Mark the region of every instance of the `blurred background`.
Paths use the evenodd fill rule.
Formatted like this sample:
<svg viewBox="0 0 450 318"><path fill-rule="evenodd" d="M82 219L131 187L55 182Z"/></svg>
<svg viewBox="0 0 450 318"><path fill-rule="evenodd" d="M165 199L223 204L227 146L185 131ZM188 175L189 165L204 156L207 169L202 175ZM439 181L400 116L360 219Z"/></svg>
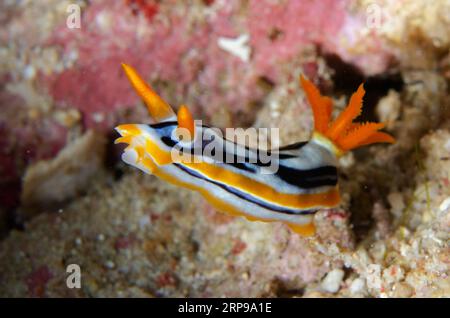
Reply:
<svg viewBox="0 0 450 318"><path fill-rule="evenodd" d="M450 2L446 0L375 1L355 0L249 0L241 1L207 0L179 1L170 0L12 1L0 1L0 144L0 296L39 297L224 297L425 297L450 296L450 107ZM301 73L309 78L327 95L333 97L338 113L361 82L365 83L364 113L361 119L385 122L387 131L398 139L396 145L376 145L347 154L341 159L340 184L343 202L339 208L316 213L317 235L312 238L299 237L282 224L252 222L218 213L196 193L174 187L123 164L120 160L121 146L113 145L115 125L126 123L149 123L151 119L121 70L122 61L135 67L160 95L175 108L186 103L197 118L214 127L279 127L283 145L310 138L313 116L297 81ZM77 264L81 272L81 284L72 289L67 283L69 264Z"/></svg>

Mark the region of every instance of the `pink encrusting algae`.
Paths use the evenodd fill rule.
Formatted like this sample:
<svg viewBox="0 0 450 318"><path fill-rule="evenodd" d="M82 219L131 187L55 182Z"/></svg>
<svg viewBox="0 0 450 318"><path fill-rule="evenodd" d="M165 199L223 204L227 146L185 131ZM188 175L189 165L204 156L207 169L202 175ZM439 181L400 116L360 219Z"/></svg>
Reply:
<svg viewBox="0 0 450 318"><path fill-rule="evenodd" d="M260 100L263 95L257 81L262 77L277 82L282 64L296 58L310 45L316 45L332 53L338 50L336 39L348 20L347 1L330 1L312 2L294 1L278 4L268 1L250 1L245 15L240 14L241 6L236 2L219 3L215 13L200 21L196 16L190 16L190 7L183 7L181 14L171 10L171 3L161 4L150 20L133 13L126 1L109 2L99 1L87 7L82 17L82 25L91 26L72 31L64 25L57 29L48 40L48 44L61 46L65 55L76 52L77 58L73 66L51 76L45 80L54 99L63 106L75 107L82 112L85 125L111 129L114 111L124 107L130 107L138 101L128 89L119 68L120 62L125 61L140 70L148 79L174 83L173 94L178 97L187 94L195 103L194 107L210 115L224 107L233 113L248 112L247 107L250 103ZM249 45L252 53L249 61L245 62L221 49L217 44L219 38L235 38L242 34L249 34ZM99 113L105 116L102 122L95 120ZM164 98L167 92L163 89L161 93ZM140 5L134 5L135 10L139 10Z"/></svg>
<svg viewBox="0 0 450 318"><path fill-rule="evenodd" d="M295 58L307 45L316 44L325 48L331 52L335 51L335 38L346 21L348 1L324 0L326 1L288 1L281 5L275 2L267 1L249 1L249 16L247 22L250 38L250 43L254 51L254 65L258 72L275 80L280 70L279 63Z"/></svg>
<svg viewBox="0 0 450 318"><path fill-rule="evenodd" d="M370 1L249 0L245 1L204 0L186 1L160 0L75 1L81 8L81 29L69 29L66 25L68 1L48 0L44 1L1 1L0 42L5 43L0 52L0 264L0 295L14 297L224 297L441 297L449 295L449 253L447 244L450 222L450 132L449 95L450 63L449 4L447 0L376 1L382 15L379 26L368 18ZM370 115L363 119L386 123L386 130L398 140L394 146L375 146L340 158L341 207L316 213L317 237L301 238L282 225L251 222L221 214L199 196L133 172L117 162L119 151L112 146L112 126L140 118L144 124L150 122L119 66L123 61L136 67L151 86L176 109L185 102L196 117L216 127L279 127L281 143L309 138L313 118L303 90L296 85L300 73L311 80L324 95L331 96L337 112L341 111L362 80L367 93L364 102ZM82 289L68 289L64 282L67 263L82 265ZM29 215L25 203L55 200L63 193L63 200L56 205L44 205ZM78 143L88 135L105 139L106 143ZM393 85L390 79L397 75L402 85ZM350 140L341 140L344 147L352 147Z"/></svg>
<svg viewBox="0 0 450 318"><path fill-rule="evenodd" d="M30 273L26 279L26 283L28 287L29 296L34 297L41 297L45 296L45 292L46 286L48 282L53 276L48 267L46 266L42 266Z"/></svg>

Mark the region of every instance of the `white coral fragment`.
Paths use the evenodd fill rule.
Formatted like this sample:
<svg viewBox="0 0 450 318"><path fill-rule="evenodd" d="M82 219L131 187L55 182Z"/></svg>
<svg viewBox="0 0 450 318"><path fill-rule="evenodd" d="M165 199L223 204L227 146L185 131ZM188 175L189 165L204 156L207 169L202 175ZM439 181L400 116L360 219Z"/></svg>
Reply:
<svg viewBox="0 0 450 318"><path fill-rule="evenodd" d="M247 34L243 34L236 38L231 38L219 37L218 42L218 46L222 49L246 62L248 62L250 58L251 50L249 46L248 47L249 35Z"/></svg>
<svg viewBox="0 0 450 318"><path fill-rule="evenodd" d="M340 286L344 276L344 271L341 269L334 269L328 273L322 282L321 286L324 291L331 293L335 293L340 290Z"/></svg>

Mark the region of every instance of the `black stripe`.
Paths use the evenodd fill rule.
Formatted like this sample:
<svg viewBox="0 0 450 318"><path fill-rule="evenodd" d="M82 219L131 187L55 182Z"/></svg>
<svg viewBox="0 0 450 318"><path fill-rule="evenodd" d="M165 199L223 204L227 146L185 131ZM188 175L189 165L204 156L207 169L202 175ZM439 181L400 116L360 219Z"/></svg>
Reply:
<svg viewBox="0 0 450 318"><path fill-rule="evenodd" d="M156 129L160 129L175 125L177 125L177 121L168 121L164 122L160 122L153 124L148 125L152 128Z"/></svg>
<svg viewBox="0 0 450 318"><path fill-rule="evenodd" d="M296 155L283 153L278 153L277 155L280 160L286 159L290 159L298 157Z"/></svg>
<svg viewBox="0 0 450 318"><path fill-rule="evenodd" d="M224 162L238 169L253 173L257 170L251 166L256 165L261 167L265 167L270 166L270 163L265 163L261 162L259 155L257 158L257 162L250 162L250 158L247 156L239 156L234 153L231 162ZM173 140L169 137L165 136L161 136L161 141L167 146L171 148L175 147L179 143ZM186 153L192 155L198 154L198 149L196 152L196 148L188 148L180 147L180 152ZM204 148L212 141L208 140L202 143L202 151L199 153L203 153ZM224 150L222 150L223 155L222 158L226 160L227 158L226 154ZM211 155L214 156L216 155L214 147Z"/></svg>
<svg viewBox="0 0 450 318"><path fill-rule="evenodd" d="M172 148L176 145L177 145L178 142L177 142L173 140L169 137L165 136L162 136L161 139L162 142L167 146L171 148ZM182 148L183 150L185 149L183 148ZM192 148L191 151L193 150Z"/></svg>
<svg viewBox="0 0 450 318"><path fill-rule="evenodd" d="M252 166L245 163L235 162L231 162L233 163L226 163L240 170L243 170L251 173L255 173L257 171Z"/></svg>
<svg viewBox="0 0 450 318"><path fill-rule="evenodd" d="M264 150L270 157L272 151L277 151L292 150L299 149L309 142L304 141L303 142L299 142L292 144L284 146L275 150ZM177 121L167 121L148 125L157 130L163 129L172 126L178 126ZM163 142L170 147L172 147L177 143L169 137L163 135L163 138L167 139ZM295 155L289 154L282 154L278 154L280 159L287 159L295 157ZM248 151L256 151L258 155L260 150L250 148L245 145L238 145L244 148ZM207 129L212 129L212 127L206 125L202 125L202 128ZM230 142L235 144L233 141L222 138L223 142ZM202 143L202 147L206 147L204 143Z"/></svg>
<svg viewBox="0 0 450 318"><path fill-rule="evenodd" d="M299 142L288 145L278 148L278 151L295 150L297 150L301 148L307 144L309 142L307 141L301 141L303 142Z"/></svg>
<svg viewBox="0 0 450 318"><path fill-rule="evenodd" d="M303 189L309 189L324 186L335 186L338 180L336 167L332 166L325 166L307 170L301 170L285 166L280 163L276 175L282 180L287 183ZM252 167L253 165L261 167L265 167L270 166L270 163L265 164L259 160L255 163L250 161L248 157L243 157L233 154L233 158L231 163L227 162L224 164L228 164L238 169L251 173L256 173L256 169ZM162 135L161 139L163 143L169 147L174 147L177 143L170 138ZM195 155L195 149L190 147L188 154ZM186 151L183 147L182 151ZM202 146L206 144L203 142ZM227 158L222 156L225 160Z"/></svg>
<svg viewBox="0 0 450 318"><path fill-rule="evenodd" d="M176 167L194 177L205 181L215 185L236 196L240 198L255 204L271 211L281 213L292 215L308 215L316 213L317 210L295 210L286 208L278 207L269 203L267 203L259 199L245 193L237 189L215 181L205 177L194 171L180 164L174 163Z"/></svg>
<svg viewBox="0 0 450 318"><path fill-rule="evenodd" d="M259 151L264 151L268 156L272 155L272 152L276 152L284 150L298 149L304 146L308 142L299 142L289 145L280 148L275 150L262 150L251 148L245 145L236 144L241 147L243 147L246 151L250 151L257 152L257 155L259 155ZM166 128L170 126L177 126L177 121L169 121L167 122L163 122L149 125L155 129L162 129ZM286 159L295 157L295 155L289 154L279 154L280 159ZM165 144L173 147L177 142L172 140L170 137L165 136L170 143ZM208 143L214 140L204 140L203 138L202 147L203 149ZM229 142L235 144L237 143L219 136L224 143ZM210 129L214 132L214 129L211 127L206 125L202 125L202 129ZM216 136L214 133L212 136ZM260 162L260 160L257 161Z"/></svg>

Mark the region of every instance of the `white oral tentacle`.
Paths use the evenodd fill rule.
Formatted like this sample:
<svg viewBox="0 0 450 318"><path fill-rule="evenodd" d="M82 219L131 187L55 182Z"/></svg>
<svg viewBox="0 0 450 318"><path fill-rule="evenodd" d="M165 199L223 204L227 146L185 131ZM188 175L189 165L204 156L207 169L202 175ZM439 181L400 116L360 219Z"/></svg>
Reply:
<svg viewBox="0 0 450 318"><path fill-rule="evenodd" d="M138 154L135 149L131 147L127 147L124 151L122 155L122 160L126 163L130 165L135 166L139 158Z"/></svg>

